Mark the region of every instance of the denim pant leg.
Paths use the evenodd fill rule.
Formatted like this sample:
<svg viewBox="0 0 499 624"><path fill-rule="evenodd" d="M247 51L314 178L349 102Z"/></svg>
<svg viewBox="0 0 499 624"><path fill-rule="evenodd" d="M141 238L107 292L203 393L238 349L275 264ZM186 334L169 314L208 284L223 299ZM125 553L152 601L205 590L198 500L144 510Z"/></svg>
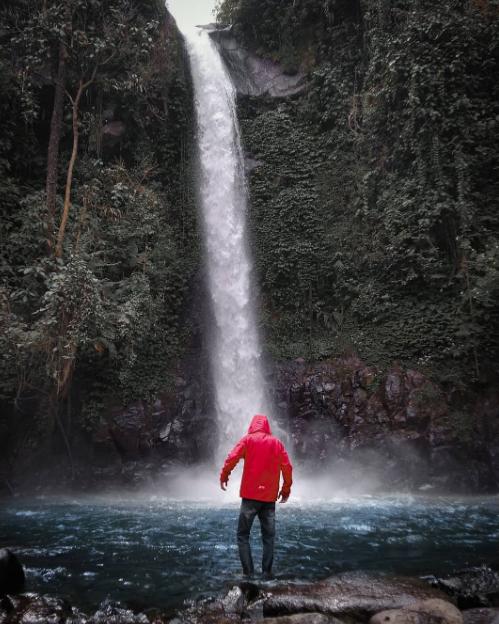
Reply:
<svg viewBox="0 0 499 624"><path fill-rule="evenodd" d="M248 575L254 574L254 568L249 539L252 525L259 508L258 502L248 499L242 499L238 524L237 535L237 541L241 563L243 570L243 574Z"/></svg>
<svg viewBox="0 0 499 624"><path fill-rule="evenodd" d="M261 532L263 545L262 566L262 572L269 575L272 571L274 549L275 531L275 503L262 503L262 506L259 511L258 514L261 526Z"/></svg>

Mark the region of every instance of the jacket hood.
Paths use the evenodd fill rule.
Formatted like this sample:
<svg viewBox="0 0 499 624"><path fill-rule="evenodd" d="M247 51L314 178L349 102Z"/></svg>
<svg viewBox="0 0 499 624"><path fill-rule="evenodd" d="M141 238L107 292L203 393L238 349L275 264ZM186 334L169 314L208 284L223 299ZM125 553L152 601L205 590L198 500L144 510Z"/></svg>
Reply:
<svg viewBox="0 0 499 624"><path fill-rule="evenodd" d="M265 415L258 414L253 417L248 430L248 434L259 432L268 433L266 434L271 434L271 431L268 419Z"/></svg>

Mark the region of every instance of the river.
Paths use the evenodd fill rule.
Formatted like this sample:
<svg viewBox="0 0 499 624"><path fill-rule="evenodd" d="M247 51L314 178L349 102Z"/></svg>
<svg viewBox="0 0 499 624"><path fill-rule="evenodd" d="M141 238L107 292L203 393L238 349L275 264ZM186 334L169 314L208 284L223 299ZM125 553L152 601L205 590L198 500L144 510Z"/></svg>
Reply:
<svg viewBox="0 0 499 624"><path fill-rule="evenodd" d="M239 565L235 537L238 503L192 502L152 497L135 500L117 499L47 499L4 502L0 510L0 545L13 548L27 566L28 590L61 595L82 608L92 608L107 597L135 606L180 607L184 600L220 590L231 581L239 578ZM278 506L275 572L280 579L319 579L337 572L351 570L375 570L416 575L448 572L465 565L497 562L499 499L495 497L463 499L361 496L354 500L314 501L294 501ZM255 562L260 556L259 531L256 525L253 532Z"/></svg>

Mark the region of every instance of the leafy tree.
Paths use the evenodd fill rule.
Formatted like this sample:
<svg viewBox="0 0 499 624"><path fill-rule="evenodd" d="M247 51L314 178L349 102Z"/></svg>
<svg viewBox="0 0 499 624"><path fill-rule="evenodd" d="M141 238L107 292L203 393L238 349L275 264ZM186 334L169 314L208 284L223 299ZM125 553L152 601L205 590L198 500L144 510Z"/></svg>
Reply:
<svg viewBox="0 0 499 624"><path fill-rule="evenodd" d="M0 40L1 81L0 108L4 114L0 137L0 166L3 172L0 228L1 250L0 323L2 327L0 367L0 397L13 410L29 403L34 406L30 420L32 434L42 434L36 445L49 441L57 429L71 458L68 406L76 404L71 431L95 427L105 415L105 404L153 398L168 385L183 353L188 348L192 329L185 319L198 258L197 229L193 198L186 186L191 138L191 95L180 36L161 2L122 0L53 2L49 0L26 0L2 6ZM62 88L62 107L57 97Z"/></svg>

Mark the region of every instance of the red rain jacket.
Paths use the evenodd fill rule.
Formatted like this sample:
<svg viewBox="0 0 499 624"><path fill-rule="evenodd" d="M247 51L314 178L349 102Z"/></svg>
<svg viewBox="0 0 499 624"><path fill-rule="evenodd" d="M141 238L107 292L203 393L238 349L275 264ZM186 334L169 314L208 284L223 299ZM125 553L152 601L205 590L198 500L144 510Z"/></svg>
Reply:
<svg viewBox="0 0 499 624"><path fill-rule="evenodd" d="M252 420L247 434L242 438L228 455L221 472L219 480L223 483L227 481L231 472L239 461L244 457L244 466L240 490L240 497L267 502L273 502L277 500L279 492L280 475L282 471L284 483L280 493L285 499L289 496L292 483L292 466L284 446L279 440L272 435L267 417L263 415L255 415Z"/></svg>

